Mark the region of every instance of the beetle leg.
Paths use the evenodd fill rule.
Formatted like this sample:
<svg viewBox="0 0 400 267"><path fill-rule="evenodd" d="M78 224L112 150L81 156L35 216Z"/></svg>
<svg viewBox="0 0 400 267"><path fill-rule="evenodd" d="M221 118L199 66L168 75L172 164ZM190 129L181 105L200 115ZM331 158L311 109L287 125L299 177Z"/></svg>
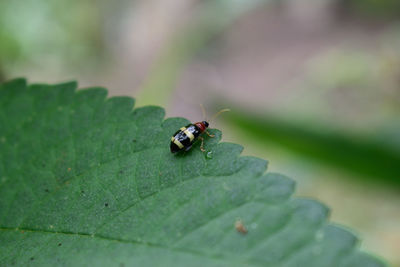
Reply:
<svg viewBox="0 0 400 267"><path fill-rule="evenodd" d="M211 134L207 131L205 131L208 136L211 137L215 137L215 135Z"/></svg>
<svg viewBox="0 0 400 267"><path fill-rule="evenodd" d="M205 150L203 144L204 146L204 138L200 136L201 137L197 137L201 140L200 150L203 152L207 151Z"/></svg>

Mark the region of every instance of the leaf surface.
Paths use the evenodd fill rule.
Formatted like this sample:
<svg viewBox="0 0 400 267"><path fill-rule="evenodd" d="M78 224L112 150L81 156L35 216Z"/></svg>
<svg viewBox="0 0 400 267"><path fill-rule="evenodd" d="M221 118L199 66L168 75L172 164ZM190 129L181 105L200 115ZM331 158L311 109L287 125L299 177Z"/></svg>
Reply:
<svg viewBox="0 0 400 267"><path fill-rule="evenodd" d="M357 238L348 231L327 222L328 209L316 201L292 197L294 182L283 175L266 172L266 161L257 158L240 156L243 147L235 144L219 142L222 133L216 130L211 131L217 136L206 140L206 148L210 153L207 158L196 145L187 153L175 156L169 152L170 135L189 121L182 118L171 118L164 120L163 108L149 106L133 110L134 99L123 97L106 98L106 89L94 88L76 91L76 83L53 85L26 85L25 80L17 79L0 86L0 266L84 266L286 266L384 266L379 260L359 250ZM235 227L239 221L248 233L240 233Z"/></svg>

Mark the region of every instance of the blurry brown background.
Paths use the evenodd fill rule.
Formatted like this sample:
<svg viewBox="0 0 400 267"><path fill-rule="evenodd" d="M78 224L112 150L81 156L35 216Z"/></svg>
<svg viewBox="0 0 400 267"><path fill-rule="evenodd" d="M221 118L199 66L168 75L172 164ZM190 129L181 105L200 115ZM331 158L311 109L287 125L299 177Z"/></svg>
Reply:
<svg viewBox="0 0 400 267"><path fill-rule="evenodd" d="M400 169L381 175L382 167L373 168L374 156L379 157L370 146L381 148L395 164L400 154L400 1L396 0L246 0L220 0L216 1L184 0L101 1L85 0L30 0L24 1L2 0L0 4L0 81L21 76L32 82L56 83L72 80L78 80L80 87L99 86L108 88L110 95L128 95L136 98L138 106L149 104L165 106L168 116L183 116L194 121L202 119L199 103L204 103L210 113L227 106L239 113L245 111L247 121L261 124L257 116L265 116L266 129L250 129L245 125L221 118L211 126L222 130L226 141L242 144L245 148L244 154L258 156L269 160L269 169L286 174L299 182L297 195L318 199L332 208L332 221L351 227L363 239L362 248L385 258L393 265L400 265ZM293 125L301 128L305 137L315 141L315 146L326 152L323 157L306 153L296 145L296 130L288 143L284 141ZM329 149L329 144L343 144L343 140L333 133L351 137L350 144L363 140L360 146L343 146L342 153L351 155L355 150L367 152L346 160L347 165L340 164L341 154L335 155ZM351 166L358 164L370 168L364 172ZM271 141L267 132L271 130L275 133ZM360 157L366 157L365 161L357 162ZM269 125L268 120L280 123ZM370 157L372 164L365 163ZM256 138L253 131L259 131Z"/></svg>

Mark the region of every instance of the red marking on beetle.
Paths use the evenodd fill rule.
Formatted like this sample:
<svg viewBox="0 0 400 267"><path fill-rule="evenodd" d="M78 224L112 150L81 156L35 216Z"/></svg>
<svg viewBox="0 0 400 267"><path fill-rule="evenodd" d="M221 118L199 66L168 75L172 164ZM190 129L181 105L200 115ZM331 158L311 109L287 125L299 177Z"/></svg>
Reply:
<svg viewBox="0 0 400 267"><path fill-rule="evenodd" d="M207 128L203 122L198 122L194 123L200 130L202 132L204 132L206 129Z"/></svg>

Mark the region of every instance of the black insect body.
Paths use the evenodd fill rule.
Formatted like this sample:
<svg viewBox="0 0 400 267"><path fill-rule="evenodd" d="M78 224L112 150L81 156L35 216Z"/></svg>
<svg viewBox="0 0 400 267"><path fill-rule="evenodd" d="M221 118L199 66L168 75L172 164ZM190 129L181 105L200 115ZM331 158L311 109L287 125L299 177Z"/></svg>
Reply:
<svg viewBox="0 0 400 267"><path fill-rule="evenodd" d="M202 142L200 148L203 152L205 151L203 147L203 139L200 135L205 132L211 137L214 137L214 135L210 135L206 130L209 124L206 120L201 122L197 122L193 124L190 124L184 127L180 128L171 138L170 149L172 153L175 153L183 150L188 151L192 146L194 142L199 138Z"/></svg>
<svg viewBox="0 0 400 267"><path fill-rule="evenodd" d="M200 148L202 152L206 152L203 146L204 140L201 136L204 132L210 137L214 137L214 135L209 134L207 130L209 124L205 119L204 121L193 123L179 129L171 138L170 149L173 154L180 151L188 151L196 140L201 140L201 144ZM218 115L224 112L229 111L229 109L223 109L214 115L211 120L215 119ZM205 116L205 112L203 106L201 106L203 113L204 118Z"/></svg>

